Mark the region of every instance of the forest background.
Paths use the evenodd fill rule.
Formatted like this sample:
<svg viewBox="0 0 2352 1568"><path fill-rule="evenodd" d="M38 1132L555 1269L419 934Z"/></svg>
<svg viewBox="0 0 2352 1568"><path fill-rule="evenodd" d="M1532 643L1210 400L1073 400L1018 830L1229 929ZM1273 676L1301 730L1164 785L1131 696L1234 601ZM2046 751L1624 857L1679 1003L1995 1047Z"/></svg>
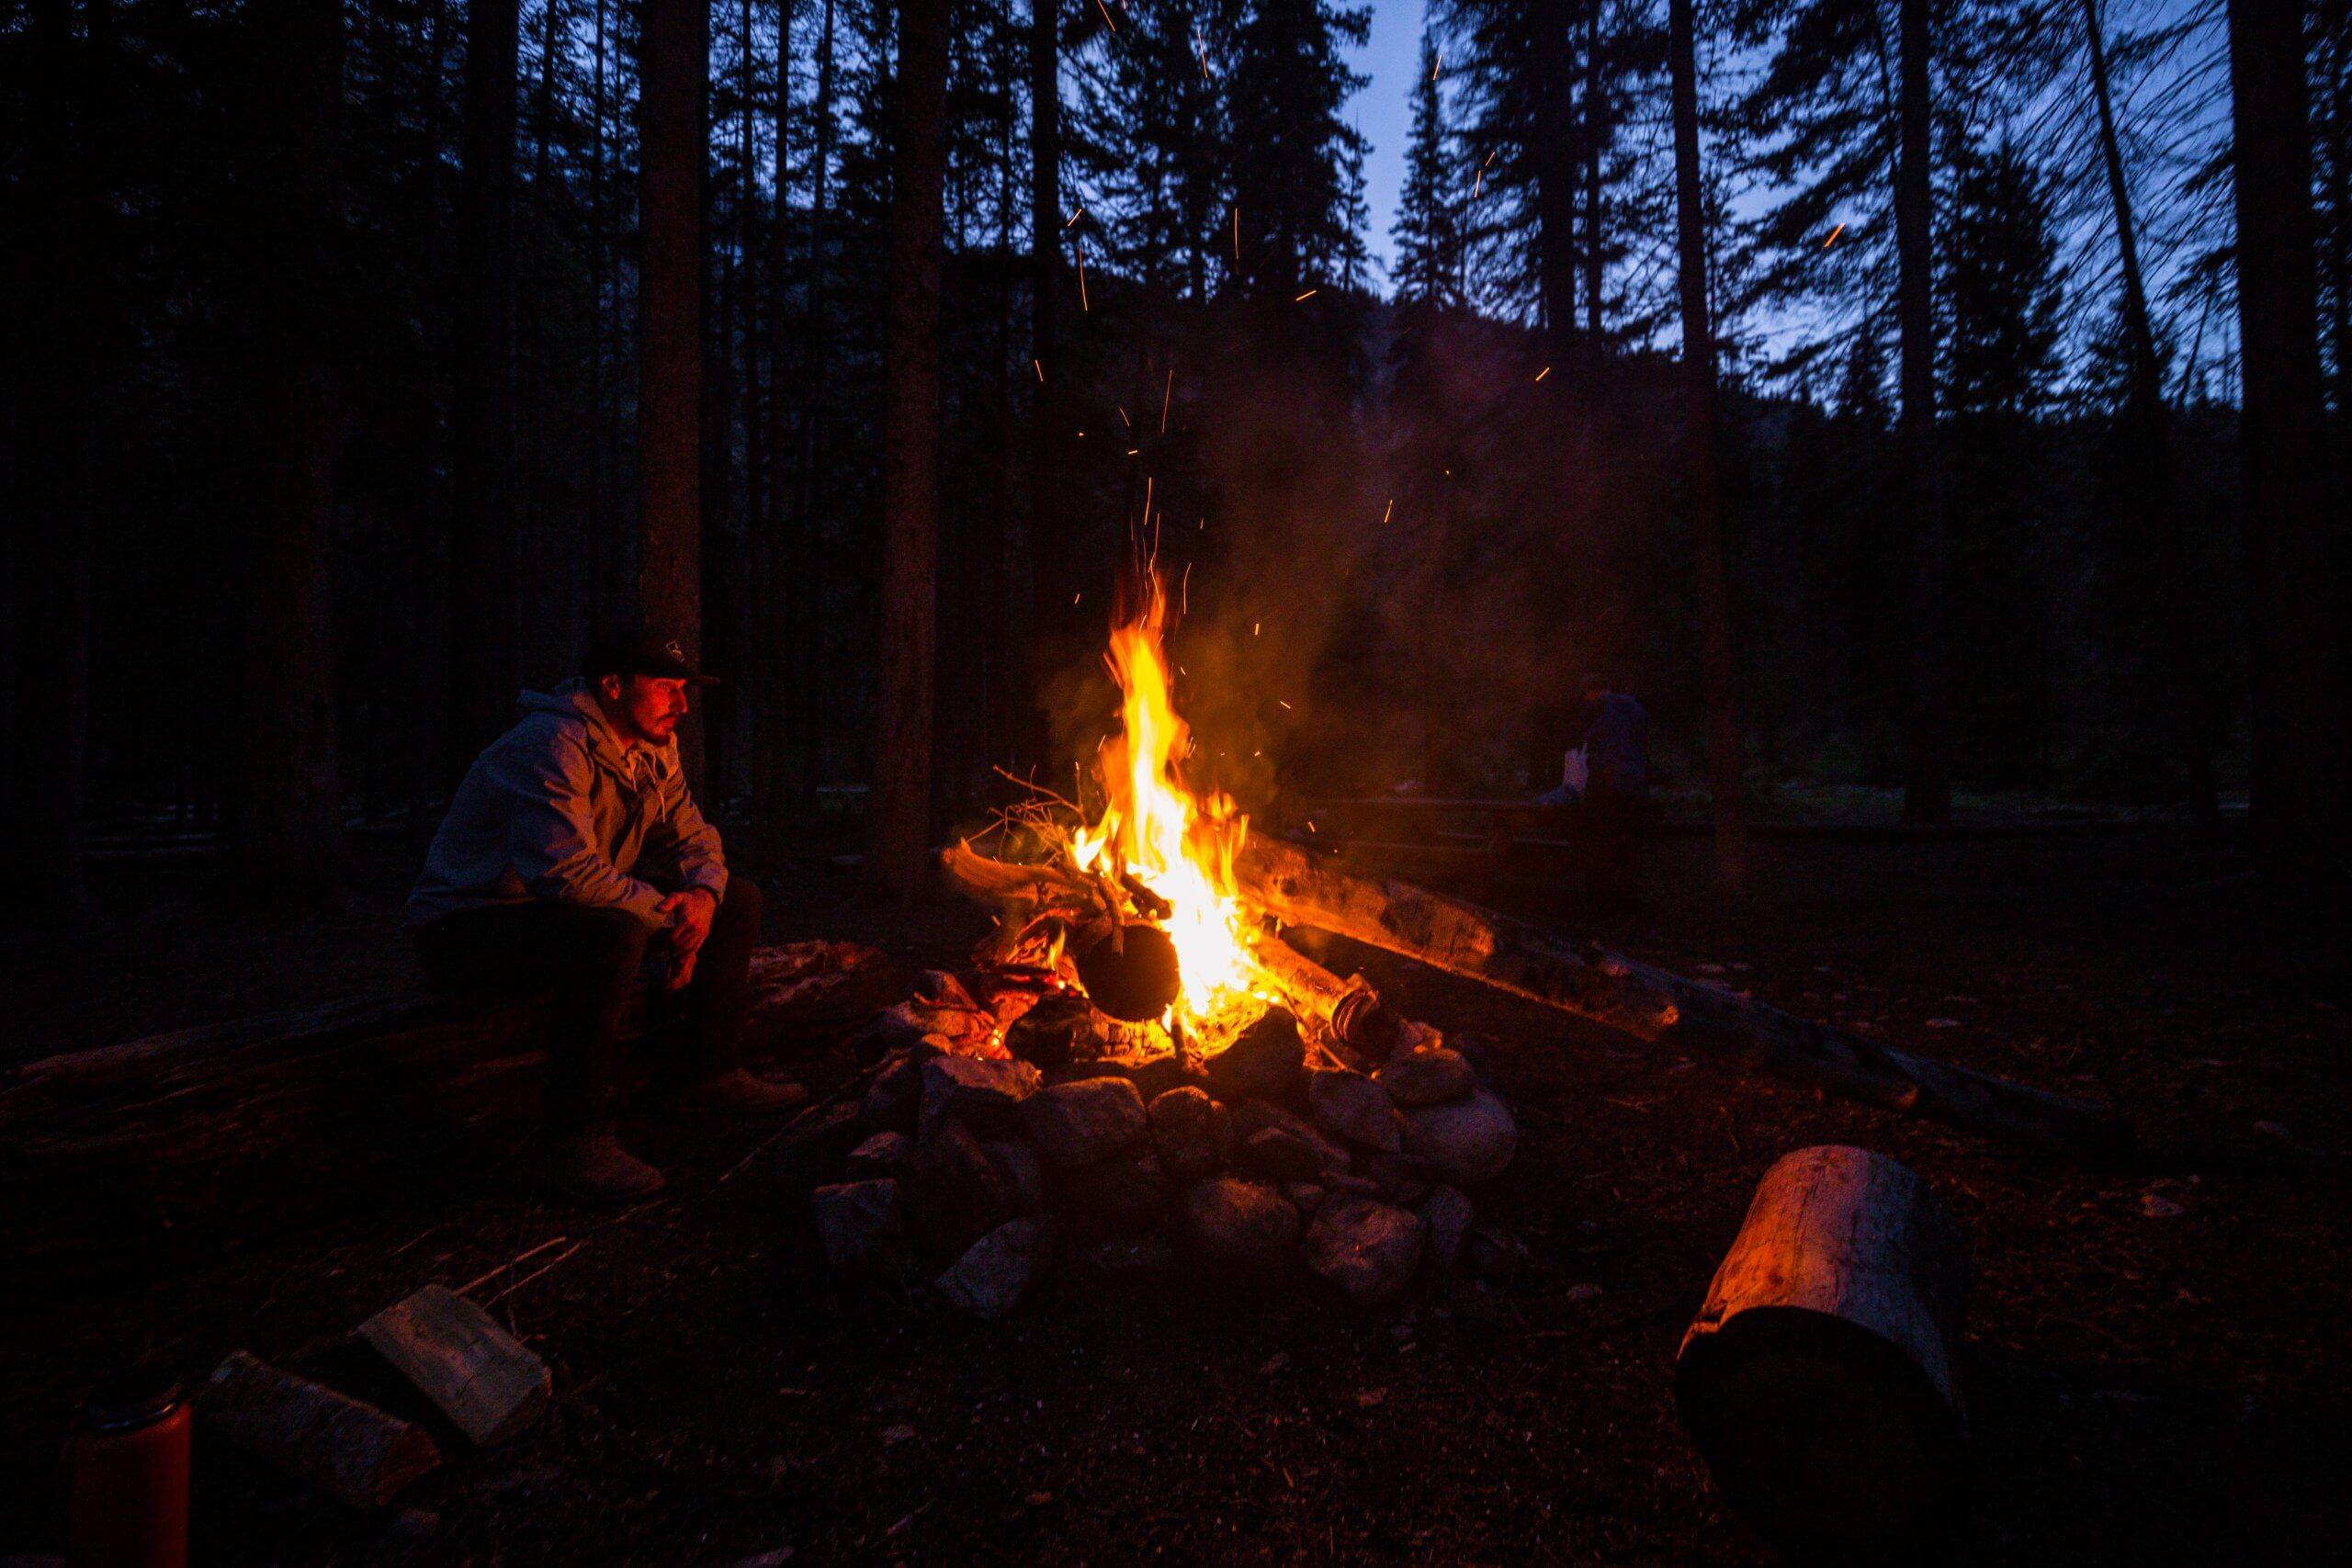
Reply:
<svg viewBox="0 0 2352 1568"><path fill-rule="evenodd" d="M1431 0L1387 265L1373 265L1351 59L1368 12L1328 0L7 0L0 6L0 141L13 269L6 412L7 802L42 894L75 895L79 843L130 826L230 835L262 878L331 881L341 832L375 822L424 827L522 688L567 675L592 626L654 610L725 677L694 740L706 796L769 848L860 813L879 757L929 833L982 822L1009 773L1063 784L1113 717L1099 649L1123 577L1155 560L1182 603L1180 701L1204 740L1194 772L1261 812L1327 793L1519 794L1552 783L1577 680L1598 671L1650 705L1669 773L1697 780L1716 717L1715 797L1808 783L1898 791L1917 821L1948 817L1953 787L2174 807L2205 821L2250 793L2273 863L2343 863L2343 468L2352 378L2352 6L2122 0ZM929 428L936 479L902 465Z"/></svg>

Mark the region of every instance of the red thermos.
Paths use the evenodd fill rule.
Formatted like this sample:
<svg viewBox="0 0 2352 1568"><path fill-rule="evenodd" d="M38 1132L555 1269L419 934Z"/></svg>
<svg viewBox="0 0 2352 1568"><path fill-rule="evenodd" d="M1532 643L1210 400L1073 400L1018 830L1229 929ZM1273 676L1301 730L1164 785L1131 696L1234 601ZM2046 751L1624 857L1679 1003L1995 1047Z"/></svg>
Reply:
<svg viewBox="0 0 2352 1568"><path fill-rule="evenodd" d="M73 1568L184 1568L187 1559L190 1416L176 1382L165 1371L150 1368L119 1374L94 1388L77 1418L72 1438L68 1560Z"/></svg>

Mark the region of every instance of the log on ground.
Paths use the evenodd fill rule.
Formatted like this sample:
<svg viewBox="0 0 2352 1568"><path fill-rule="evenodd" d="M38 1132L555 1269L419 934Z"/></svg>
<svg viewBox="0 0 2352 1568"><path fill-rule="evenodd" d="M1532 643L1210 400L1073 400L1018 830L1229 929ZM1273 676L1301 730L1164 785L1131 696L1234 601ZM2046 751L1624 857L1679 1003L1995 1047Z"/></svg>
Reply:
<svg viewBox="0 0 2352 1568"><path fill-rule="evenodd" d="M182 1243L222 1224L295 1220L332 1211L377 1169L428 1168L453 1149L503 1146L534 1114L545 1063L545 1005L534 999L492 1001L412 992L261 1016L28 1062L0 1080L0 1177L19 1198L0 1227L0 1258L10 1267L104 1260L164 1239ZM855 943L808 942L761 949L754 956L747 1053L756 1060L789 1044L838 1035L887 1002L898 987L881 953ZM625 1032L642 1034L642 1008L633 1006Z"/></svg>
<svg viewBox="0 0 2352 1568"><path fill-rule="evenodd" d="M1825 1146L1799 1150L1778 1160L1767 1174L1681 1347L1676 1369L1676 1402L1685 1426L1727 1499L1776 1540L1804 1555L1881 1551L1932 1524L1951 1504L1962 1471L1964 1411L1955 1366L1966 1271L1959 1235L1920 1178L1898 1162L1856 1147Z"/></svg>
<svg viewBox="0 0 2352 1568"><path fill-rule="evenodd" d="M211 1374L197 1403L207 1428L294 1479L352 1507L380 1507L415 1479L439 1465L440 1455L424 1428L237 1350L227 1356Z"/></svg>
<svg viewBox="0 0 2352 1568"><path fill-rule="evenodd" d="M359 1335L479 1446L493 1446L513 1438L535 1423L547 1408L553 1381L544 1361L499 1325L480 1305L434 1283L368 1319Z"/></svg>
<svg viewBox="0 0 2352 1568"><path fill-rule="evenodd" d="M2087 1158L2120 1159L2132 1147L2131 1127L2110 1108L1903 1052L1505 916L1404 883L1369 876L1277 840L1252 839L1236 864L1244 895L1271 916L1357 940L1596 1021L1646 1041L1895 1111L1933 1118L1962 1129Z"/></svg>

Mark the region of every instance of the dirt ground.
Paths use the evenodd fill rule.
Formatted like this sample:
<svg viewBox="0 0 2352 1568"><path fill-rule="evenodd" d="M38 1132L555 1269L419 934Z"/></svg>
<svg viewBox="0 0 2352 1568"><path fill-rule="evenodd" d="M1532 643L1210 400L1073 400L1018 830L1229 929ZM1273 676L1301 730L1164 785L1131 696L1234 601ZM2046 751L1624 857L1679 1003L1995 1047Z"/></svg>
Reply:
<svg viewBox="0 0 2352 1568"><path fill-rule="evenodd" d="M1462 890L1878 1038L2052 1087L2116 1096L2153 1152L2141 1169L2075 1170L1878 1112L1745 1081L1380 956L1347 953L1412 1014L1485 1043L1522 1125L1518 1163L1477 1197L1531 1245L1537 1267L1521 1283L1437 1287L1374 1317L1306 1293L1246 1300L1186 1280L1060 1283L1003 1326L980 1327L915 1302L837 1298L814 1265L805 1214L769 1181L754 1133L633 1122L631 1140L673 1173L663 1201L616 1220L532 1201L494 1165L308 1233L255 1241L137 1287L14 1291L0 1302L0 1553L62 1549L58 1449L77 1394L106 1368L158 1356L194 1377L237 1346L405 1410L401 1392L345 1338L361 1318L430 1280L459 1285L556 1236L584 1246L492 1307L554 1365L559 1400L549 1418L505 1449L475 1452L444 1429L447 1463L379 1517L346 1513L209 1446L198 1452L202 1562L510 1562L1329 1561L1761 1562L1774 1553L1714 1496L1674 1416L1669 1373L1679 1339L1766 1166L1793 1147L1838 1141L1884 1150L1922 1172L1970 1236L1976 1276L1967 1346L1974 1468L1949 1557L1962 1562L2351 1561L2347 1339L2346 916L2268 905L2229 852L2153 832L1916 845L1761 844L1752 908L1733 912L1707 894L1700 843L1658 846L1650 915L1589 922L1572 891L1529 879ZM406 852L377 846L343 906L328 916L273 922L209 897L204 866L107 868L96 933L0 949L14 1058L405 982L407 957L393 937ZM950 908L907 919L863 902L837 872L767 875L776 933L876 940L912 964L952 960L980 933L979 916Z"/></svg>

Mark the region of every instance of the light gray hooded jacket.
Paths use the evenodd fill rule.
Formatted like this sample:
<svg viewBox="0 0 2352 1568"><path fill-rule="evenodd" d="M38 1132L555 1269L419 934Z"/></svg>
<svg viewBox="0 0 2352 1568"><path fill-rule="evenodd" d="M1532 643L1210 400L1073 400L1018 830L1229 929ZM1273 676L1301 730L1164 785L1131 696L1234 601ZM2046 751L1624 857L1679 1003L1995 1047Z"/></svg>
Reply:
<svg viewBox="0 0 2352 1568"><path fill-rule="evenodd" d="M575 677L548 693L522 693L523 718L476 759L461 783L430 848L408 904L411 924L423 925L461 909L542 899L629 909L652 928L664 923L657 906L667 893L700 886L723 898L728 878L718 832L703 818L683 775L674 741L658 750L627 747L614 731L585 682Z"/></svg>

